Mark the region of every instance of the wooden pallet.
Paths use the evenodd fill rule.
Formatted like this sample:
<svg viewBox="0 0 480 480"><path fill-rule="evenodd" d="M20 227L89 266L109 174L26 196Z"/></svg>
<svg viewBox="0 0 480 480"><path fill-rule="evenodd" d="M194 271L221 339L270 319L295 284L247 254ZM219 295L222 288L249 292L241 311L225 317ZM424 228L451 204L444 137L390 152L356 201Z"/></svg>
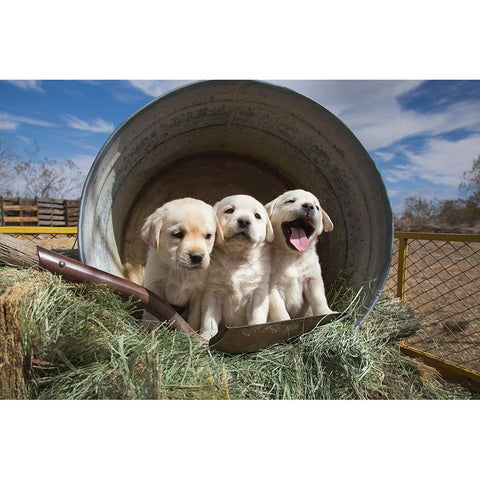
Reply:
<svg viewBox="0 0 480 480"><path fill-rule="evenodd" d="M38 198L0 197L1 201L0 221L0 225L7 226L37 226L60 227L68 227L77 226L79 213L79 200L71 200L48 198Z"/></svg>
<svg viewBox="0 0 480 480"><path fill-rule="evenodd" d="M2 224L6 226L14 225L25 226L34 226L38 225L39 218L38 217L38 208L37 199L31 199L16 197L1 197L2 220Z"/></svg>

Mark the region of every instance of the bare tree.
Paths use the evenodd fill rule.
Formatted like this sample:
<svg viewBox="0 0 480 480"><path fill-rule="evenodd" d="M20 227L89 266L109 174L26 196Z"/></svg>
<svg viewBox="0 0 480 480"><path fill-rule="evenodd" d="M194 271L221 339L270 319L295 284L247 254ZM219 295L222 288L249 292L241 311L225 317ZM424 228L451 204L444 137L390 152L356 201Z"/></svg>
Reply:
<svg viewBox="0 0 480 480"><path fill-rule="evenodd" d="M469 195L468 199L474 202L477 207L480 208L480 155L473 161L471 170L464 172L464 179L460 185L460 190L466 194Z"/></svg>
<svg viewBox="0 0 480 480"><path fill-rule="evenodd" d="M10 189L12 178L13 173L12 162L16 157L14 153L12 145L8 141L5 136L0 133L0 195L11 195L12 193Z"/></svg>
<svg viewBox="0 0 480 480"><path fill-rule="evenodd" d="M83 177L80 170L73 161L67 159L61 162L45 159L41 161L38 159L40 151L39 145L35 143L33 149L25 151L30 159L26 161L17 162L14 168L15 172L25 182L24 195L28 197L42 197L40 198L53 197L68 198L74 192L79 190L83 182Z"/></svg>
<svg viewBox="0 0 480 480"><path fill-rule="evenodd" d="M424 219L428 220L433 218L437 215L438 211L438 201L435 199L426 199L416 195L409 197L405 199L404 203L405 205L403 213L403 218L410 219Z"/></svg>

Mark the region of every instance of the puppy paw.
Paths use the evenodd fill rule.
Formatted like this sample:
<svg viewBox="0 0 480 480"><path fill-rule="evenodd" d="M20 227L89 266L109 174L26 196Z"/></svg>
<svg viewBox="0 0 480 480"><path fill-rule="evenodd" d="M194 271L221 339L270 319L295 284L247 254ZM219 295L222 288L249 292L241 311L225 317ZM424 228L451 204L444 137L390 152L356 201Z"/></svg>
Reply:
<svg viewBox="0 0 480 480"><path fill-rule="evenodd" d="M313 314L316 316L324 316L326 315L337 314L341 312L331 310L331 309L327 307L320 310L316 313Z"/></svg>
<svg viewBox="0 0 480 480"><path fill-rule="evenodd" d="M200 330L199 333L199 335L203 338L208 341L214 336L214 333L211 331L204 330Z"/></svg>

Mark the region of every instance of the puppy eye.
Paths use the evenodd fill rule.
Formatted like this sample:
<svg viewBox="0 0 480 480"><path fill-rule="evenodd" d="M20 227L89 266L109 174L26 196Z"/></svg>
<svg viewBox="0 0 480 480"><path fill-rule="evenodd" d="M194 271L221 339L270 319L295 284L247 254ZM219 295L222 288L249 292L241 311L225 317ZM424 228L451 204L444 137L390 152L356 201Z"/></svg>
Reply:
<svg viewBox="0 0 480 480"><path fill-rule="evenodd" d="M234 208L230 208L226 210L225 213L228 214L233 214L234 212Z"/></svg>
<svg viewBox="0 0 480 480"><path fill-rule="evenodd" d="M261 218L260 214L256 213L255 214L255 218L260 219L261 219Z"/></svg>
<svg viewBox="0 0 480 480"><path fill-rule="evenodd" d="M179 239L183 239L185 235L184 236L184 232L180 231L177 231L172 233L172 236Z"/></svg>
<svg viewBox="0 0 480 480"><path fill-rule="evenodd" d="M295 199L292 199L285 202L286 203L295 203Z"/></svg>
<svg viewBox="0 0 480 480"><path fill-rule="evenodd" d="M212 234L209 233L205 235L205 239L209 240L210 238L211 240Z"/></svg>
<svg viewBox="0 0 480 480"><path fill-rule="evenodd" d="M316 208L319 212L320 211L320 207L317 205L316 204Z"/></svg>

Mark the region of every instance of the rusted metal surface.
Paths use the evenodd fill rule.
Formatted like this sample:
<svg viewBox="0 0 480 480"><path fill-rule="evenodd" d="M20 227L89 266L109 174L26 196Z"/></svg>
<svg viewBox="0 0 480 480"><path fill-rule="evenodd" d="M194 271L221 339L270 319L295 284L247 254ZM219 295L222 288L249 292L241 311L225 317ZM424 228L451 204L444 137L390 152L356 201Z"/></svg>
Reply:
<svg viewBox="0 0 480 480"><path fill-rule="evenodd" d="M258 351L272 345L285 342L288 340L310 331L319 326L332 322L339 314L331 314L324 316L314 316L256 325L231 327L224 326L209 342L210 348L230 354L249 353Z"/></svg>
<svg viewBox="0 0 480 480"><path fill-rule="evenodd" d="M336 117L315 102L293 91L261 82L245 81L208 81L195 83L171 92L155 100L131 116L109 138L99 153L89 173L82 196L79 224L79 248L82 261L101 269L137 282L142 282L146 248L140 240L140 230L145 218L164 202L184 196L192 196L212 204L227 195L241 193L250 194L265 204L287 189L302 188L316 194L335 225L334 231L320 238L319 251L325 282L327 288L341 272L355 289L370 281L371 290L365 302L365 317L374 305L383 288L390 265L393 240L392 213L383 182L371 158L352 132Z"/></svg>

